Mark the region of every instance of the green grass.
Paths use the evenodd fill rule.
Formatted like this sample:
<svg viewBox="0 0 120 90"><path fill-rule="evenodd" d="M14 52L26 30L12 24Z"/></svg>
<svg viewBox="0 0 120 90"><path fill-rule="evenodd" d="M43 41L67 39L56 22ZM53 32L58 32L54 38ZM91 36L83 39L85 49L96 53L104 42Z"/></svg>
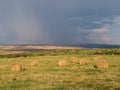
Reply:
<svg viewBox="0 0 120 90"><path fill-rule="evenodd" d="M85 55L87 56L81 55L66 55L67 58L66 59L68 62L68 66L64 67L59 67L58 65L58 61L63 59L64 57L64 55L60 55L58 56L37 56L29 57L9 58L0 58L0 90L120 90L120 57L116 55L110 56L112 55L103 55L103 57L109 64L109 68L105 69L97 69L93 68L93 66L96 62L92 60L93 55ZM26 70L22 72L14 72L10 70L10 67L13 62L18 62L24 65L26 69ZM80 59L80 58L84 57L87 58L89 63L86 65L81 65L76 63L72 63L70 59L74 56ZM35 60L39 62L39 65L35 67L34 66L30 66L30 62Z"/></svg>

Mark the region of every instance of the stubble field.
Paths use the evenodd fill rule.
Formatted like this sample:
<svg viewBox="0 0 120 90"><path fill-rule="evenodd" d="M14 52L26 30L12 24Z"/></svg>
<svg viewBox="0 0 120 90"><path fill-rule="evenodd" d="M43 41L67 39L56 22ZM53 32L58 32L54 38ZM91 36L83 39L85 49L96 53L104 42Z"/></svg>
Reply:
<svg viewBox="0 0 120 90"><path fill-rule="evenodd" d="M99 49L99 53L95 50L89 51L91 50L85 50L87 51L81 50L54 50L33 52L24 52L17 54L5 54L1 53L0 60L0 90L120 90L120 56L115 52L120 52L119 48L111 51L114 52L110 54L111 48L110 49L103 50ZM19 63L26 69L23 71L12 71L10 66L14 63ZM95 66L99 63L99 62L104 60L106 63L107 61L108 67L106 68L99 68ZM85 64L81 64L80 61L82 58L87 59L87 63ZM59 61L63 60L67 63L63 66L59 66ZM31 61L32 62L37 62L37 65L31 65ZM110 53L109 54L104 53L106 50ZM73 63L73 58L77 60ZM96 57L100 57L101 58L93 59Z"/></svg>

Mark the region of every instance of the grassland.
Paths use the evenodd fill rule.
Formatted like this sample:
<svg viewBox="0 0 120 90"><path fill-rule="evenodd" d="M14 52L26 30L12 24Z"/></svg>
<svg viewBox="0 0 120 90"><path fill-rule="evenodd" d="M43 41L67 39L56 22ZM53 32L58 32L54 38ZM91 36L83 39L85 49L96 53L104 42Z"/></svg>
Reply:
<svg viewBox="0 0 120 90"><path fill-rule="evenodd" d="M120 57L119 55L120 49L100 49L98 50L94 49L92 50L52 50L32 52L24 52L24 51L20 53L10 53L11 52L13 51L8 51L9 53L1 53L0 56L0 90L120 90ZM105 69L97 69L93 67L96 63L98 61L93 60L93 58L96 54L100 54L105 61L109 64L109 68ZM10 66L15 62L20 63L25 66L25 71L21 72L15 72L10 70ZM80 60L81 58L85 58L88 60L88 64L84 65L81 65L77 63L72 63L71 60L72 57L76 57ZM58 62L64 59L68 62L68 66L62 67L58 66ZM39 62L39 66L32 66L29 64L33 61L35 61Z"/></svg>

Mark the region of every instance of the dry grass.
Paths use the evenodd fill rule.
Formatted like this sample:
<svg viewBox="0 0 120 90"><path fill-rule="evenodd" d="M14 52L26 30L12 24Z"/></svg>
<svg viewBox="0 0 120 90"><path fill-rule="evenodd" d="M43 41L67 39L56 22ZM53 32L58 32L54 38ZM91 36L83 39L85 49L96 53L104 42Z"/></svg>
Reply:
<svg viewBox="0 0 120 90"><path fill-rule="evenodd" d="M79 62L81 65L86 64L88 64L88 60L86 58L82 58Z"/></svg>
<svg viewBox="0 0 120 90"><path fill-rule="evenodd" d="M29 64L32 66L38 66L39 63L35 61L33 61Z"/></svg>
<svg viewBox="0 0 120 90"><path fill-rule="evenodd" d="M10 69L13 71L20 72L20 71L24 71L26 69L19 63L14 63L12 64Z"/></svg>
<svg viewBox="0 0 120 90"><path fill-rule="evenodd" d="M68 64L66 60L60 60L58 63L59 66L64 67L62 66L67 66Z"/></svg>
<svg viewBox="0 0 120 90"><path fill-rule="evenodd" d="M84 56L84 58L86 58L88 61L88 65L72 64L71 59L73 57L83 57L83 56L78 55L67 55L67 59L62 59L65 57L62 55L57 56L53 56L47 55L49 56L42 56L28 57L30 58L23 57L22 59L16 58L11 58L9 59L14 59L8 62L8 58L0 58L0 72L1 70L0 78L1 76L0 83L0 90L119 90L120 88L120 68L119 70L120 62L120 58L118 55L110 56L112 55L108 55L102 56L106 59L104 60L108 63L110 68L104 69L94 69L93 66L97 62L99 62L104 59L94 61L90 58L95 56ZM21 65L25 65L26 69L24 72L11 72L8 67L14 62L17 62L23 64ZM62 67L58 66L58 62L63 60L67 61L68 65L69 66ZM31 61L35 61L39 62L39 65L36 67L31 67L30 62L33 62Z"/></svg>

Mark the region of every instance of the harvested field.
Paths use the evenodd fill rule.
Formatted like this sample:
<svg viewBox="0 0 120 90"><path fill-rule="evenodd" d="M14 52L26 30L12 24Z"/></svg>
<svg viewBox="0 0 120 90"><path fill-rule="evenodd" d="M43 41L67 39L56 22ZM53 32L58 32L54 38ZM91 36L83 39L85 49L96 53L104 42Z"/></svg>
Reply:
<svg viewBox="0 0 120 90"><path fill-rule="evenodd" d="M93 59L94 55L89 55L89 51L87 49L88 53L88 55L84 55L84 51L83 49L83 53L73 50L72 50L67 52L65 51L55 52L53 54L53 51L45 52L38 54L38 52L33 52L29 54L27 54L23 53L18 56L20 57L15 57L15 53L11 58L11 55L6 57L0 57L0 83L0 90L119 90L120 88L120 56L118 55L101 55L107 63L110 66L106 68L95 68L93 67L99 60L94 61ZM21 64L25 67L25 71L21 72L12 71L10 70L10 66L16 62ZM79 60L82 60L80 59L85 58L86 59L88 63L84 65L80 65L79 63L74 63L71 61L73 57L75 57ZM65 63L65 66L59 66L58 63L59 61L63 61L63 58L66 63L67 61L67 66ZM30 65L33 61L38 62L40 64L35 67ZM105 66L106 65L100 64L102 67L102 65ZM24 56L24 54L26 55L28 56Z"/></svg>

